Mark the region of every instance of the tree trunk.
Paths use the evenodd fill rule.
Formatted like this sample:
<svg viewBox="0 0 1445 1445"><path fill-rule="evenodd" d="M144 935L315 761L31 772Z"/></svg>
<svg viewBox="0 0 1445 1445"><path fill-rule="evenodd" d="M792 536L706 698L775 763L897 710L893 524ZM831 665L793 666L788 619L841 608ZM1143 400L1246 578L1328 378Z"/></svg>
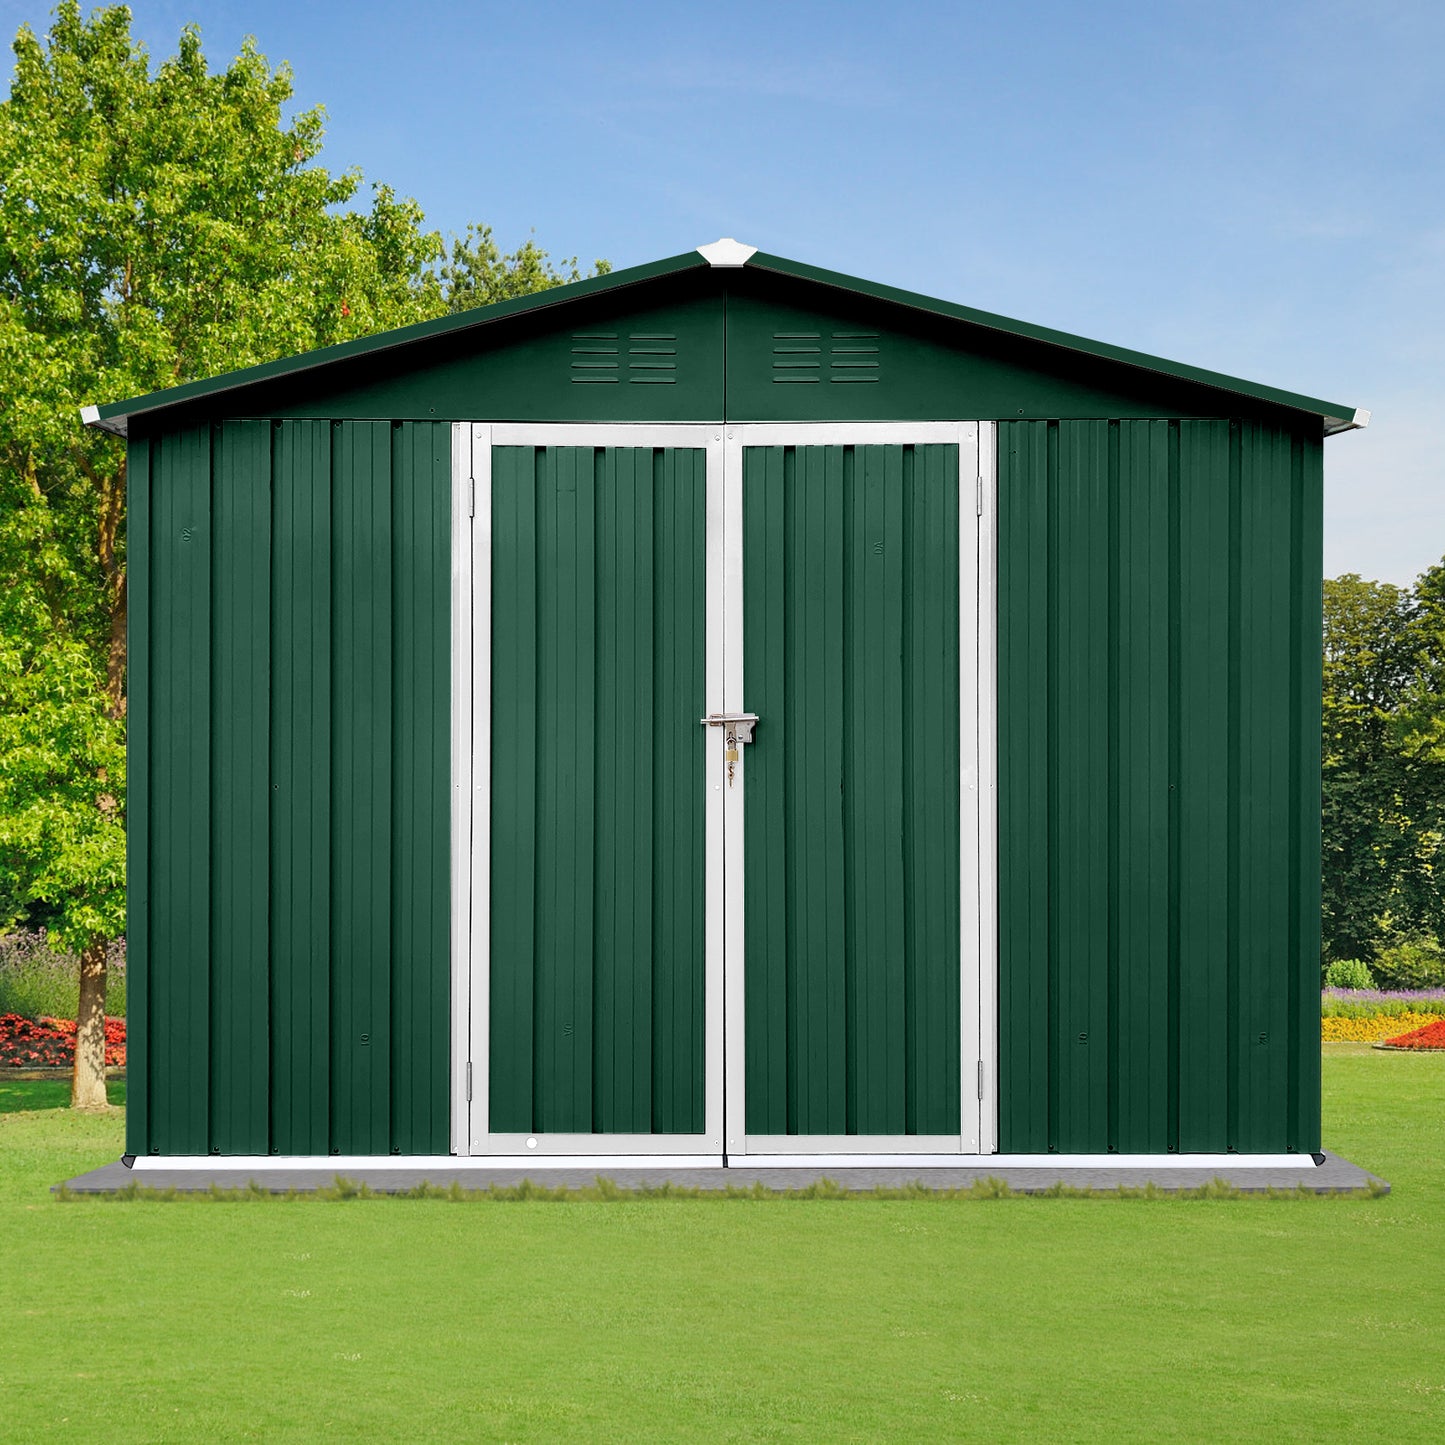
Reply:
<svg viewBox="0 0 1445 1445"><path fill-rule="evenodd" d="M81 952L79 997L72 1080L71 1108L98 1109L107 1107L105 1068L106 939L94 938Z"/></svg>

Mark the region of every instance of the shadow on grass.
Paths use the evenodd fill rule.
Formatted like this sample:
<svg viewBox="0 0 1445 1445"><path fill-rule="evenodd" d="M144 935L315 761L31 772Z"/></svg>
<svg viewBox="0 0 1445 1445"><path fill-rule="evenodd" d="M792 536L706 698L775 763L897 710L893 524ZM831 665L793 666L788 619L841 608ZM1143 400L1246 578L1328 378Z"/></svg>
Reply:
<svg viewBox="0 0 1445 1445"><path fill-rule="evenodd" d="M70 1082L68 1078L27 1079L21 1078L7 1078L0 1072L0 1114L39 1111L64 1108L68 1107L70 1098ZM107 1097L110 1104L117 1107L124 1106L126 1099L126 1085L124 1080L112 1079L107 1082Z"/></svg>

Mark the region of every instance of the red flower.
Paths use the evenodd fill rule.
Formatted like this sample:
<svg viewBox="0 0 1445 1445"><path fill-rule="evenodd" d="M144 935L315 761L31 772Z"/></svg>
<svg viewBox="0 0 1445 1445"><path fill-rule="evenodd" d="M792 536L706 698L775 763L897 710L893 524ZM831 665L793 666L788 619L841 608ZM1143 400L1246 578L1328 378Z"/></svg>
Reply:
<svg viewBox="0 0 1445 1445"><path fill-rule="evenodd" d="M1445 1019L1440 1019L1409 1032L1386 1040L1387 1045L1395 1048L1406 1049L1445 1050Z"/></svg>

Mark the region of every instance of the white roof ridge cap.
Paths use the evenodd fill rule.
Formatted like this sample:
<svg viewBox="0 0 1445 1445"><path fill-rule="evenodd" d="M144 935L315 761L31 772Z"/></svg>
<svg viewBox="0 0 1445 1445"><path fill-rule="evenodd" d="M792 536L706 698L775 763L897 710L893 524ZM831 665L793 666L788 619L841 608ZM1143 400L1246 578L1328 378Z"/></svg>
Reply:
<svg viewBox="0 0 1445 1445"><path fill-rule="evenodd" d="M712 243L699 246L696 249L712 267L742 267L758 251L757 247L747 245L729 237L724 237Z"/></svg>

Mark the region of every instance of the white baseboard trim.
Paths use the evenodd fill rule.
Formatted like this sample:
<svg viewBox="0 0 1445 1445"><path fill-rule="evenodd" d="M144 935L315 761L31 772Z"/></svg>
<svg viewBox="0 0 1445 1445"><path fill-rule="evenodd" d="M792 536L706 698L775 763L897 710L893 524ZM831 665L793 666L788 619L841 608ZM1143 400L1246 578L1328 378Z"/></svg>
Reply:
<svg viewBox="0 0 1445 1445"><path fill-rule="evenodd" d="M611 1170L674 1170L719 1169L724 1161L717 1155L616 1155L563 1156L341 1155L307 1156L138 1156L132 1167L138 1172L193 1170L240 1175L277 1171L319 1171L335 1175L362 1171L461 1172L588 1170L604 1174ZM848 1169L1093 1170L1129 1171L1144 1174L1166 1170L1210 1170L1229 1173L1253 1169L1312 1171L1317 1165L1310 1154L1098 1154L1076 1155L1054 1154L760 1154L730 1157L733 1169Z"/></svg>

